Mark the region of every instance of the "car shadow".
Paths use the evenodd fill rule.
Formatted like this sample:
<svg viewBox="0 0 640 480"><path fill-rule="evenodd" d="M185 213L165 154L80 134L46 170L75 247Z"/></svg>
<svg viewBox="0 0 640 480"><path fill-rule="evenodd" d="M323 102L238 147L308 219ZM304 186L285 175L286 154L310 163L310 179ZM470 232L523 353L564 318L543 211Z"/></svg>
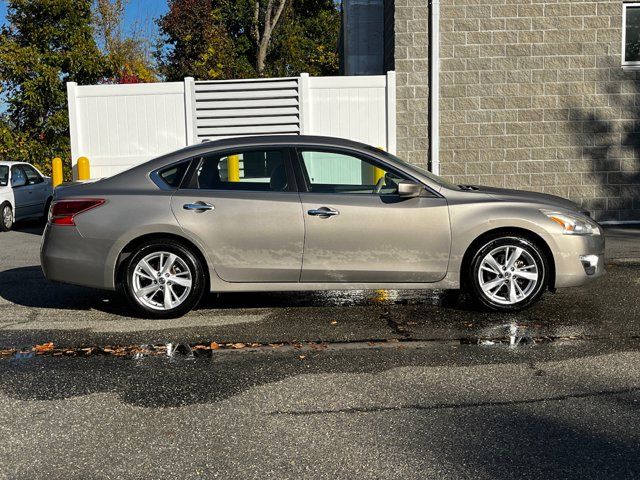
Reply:
<svg viewBox="0 0 640 480"><path fill-rule="evenodd" d="M0 271L0 297L14 304L26 307L37 308L71 310L87 310L94 309L109 313L130 316L124 301L120 300L114 292L105 291L78 286L46 281L40 266L29 266Z"/></svg>
<svg viewBox="0 0 640 480"><path fill-rule="evenodd" d="M397 291L369 290L332 290L328 291L265 292L205 294L196 310L222 310L262 308L317 307L351 307L409 305L429 305L460 310L472 310L473 306L468 304L456 291L434 290ZM0 271L0 297L16 305L33 308L80 310L97 310L102 312L131 317L133 313L126 300L116 292L102 290L48 281L39 266L29 266Z"/></svg>
<svg viewBox="0 0 640 480"><path fill-rule="evenodd" d="M12 230L16 232L25 233L34 235L38 236L42 236L46 222L42 219L33 219L29 220L23 220L16 222L13 226Z"/></svg>

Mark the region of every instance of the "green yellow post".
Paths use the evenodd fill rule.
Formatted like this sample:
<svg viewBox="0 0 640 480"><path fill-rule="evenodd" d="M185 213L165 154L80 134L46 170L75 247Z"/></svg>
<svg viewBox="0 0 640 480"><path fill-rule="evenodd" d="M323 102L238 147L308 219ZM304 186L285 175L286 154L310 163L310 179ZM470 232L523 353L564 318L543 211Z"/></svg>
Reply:
<svg viewBox="0 0 640 480"><path fill-rule="evenodd" d="M52 160L52 184L53 188L54 188L61 184L63 180L63 171L62 162L61 158L57 157Z"/></svg>
<svg viewBox="0 0 640 480"><path fill-rule="evenodd" d="M239 155L230 155L227 160L228 174L228 181L233 182L240 182L240 168Z"/></svg>
<svg viewBox="0 0 640 480"><path fill-rule="evenodd" d="M86 180L90 179L90 168L89 161L87 157L79 157L77 164L78 180Z"/></svg>

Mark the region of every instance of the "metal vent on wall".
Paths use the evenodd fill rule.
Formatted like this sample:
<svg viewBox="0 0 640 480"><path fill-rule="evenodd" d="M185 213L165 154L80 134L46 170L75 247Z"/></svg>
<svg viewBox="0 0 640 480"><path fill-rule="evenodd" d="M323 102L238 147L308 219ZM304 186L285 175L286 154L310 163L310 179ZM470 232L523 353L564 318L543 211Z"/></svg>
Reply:
<svg viewBox="0 0 640 480"><path fill-rule="evenodd" d="M300 134L299 86L297 78L236 80L224 81L195 81L194 93L196 120L196 135L198 143L207 140L215 140L234 136L280 134Z"/></svg>

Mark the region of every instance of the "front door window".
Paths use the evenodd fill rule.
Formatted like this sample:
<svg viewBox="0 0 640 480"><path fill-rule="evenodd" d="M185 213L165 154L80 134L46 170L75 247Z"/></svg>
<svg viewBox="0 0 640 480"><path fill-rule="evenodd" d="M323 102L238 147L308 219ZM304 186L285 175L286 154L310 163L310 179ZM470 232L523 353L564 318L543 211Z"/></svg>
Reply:
<svg viewBox="0 0 640 480"><path fill-rule="evenodd" d="M300 154L309 191L313 193L324 193L386 195L392 195L397 194L397 187L399 182L405 178L393 172L387 171L380 165L374 164L371 160L365 159L348 154L329 151L302 150Z"/></svg>

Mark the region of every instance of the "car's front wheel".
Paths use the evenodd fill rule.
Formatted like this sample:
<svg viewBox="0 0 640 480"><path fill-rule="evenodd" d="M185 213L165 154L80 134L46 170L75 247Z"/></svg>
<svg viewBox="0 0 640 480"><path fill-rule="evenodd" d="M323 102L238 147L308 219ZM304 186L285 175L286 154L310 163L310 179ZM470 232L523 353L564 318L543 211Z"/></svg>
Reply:
<svg viewBox="0 0 640 480"><path fill-rule="evenodd" d="M471 293L484 305L492 310L503 311L517 311L528 307L537 301L547 288L549 268L546 256L535 243L524 237L514 235L512 236L498 236L488 240L478 248L471 262L468 281L471 287Z"/></svg>
<svg viewBox="0 0 640 480"><path fill-rule="evenodd" d="M198 259L188 248L177 242L168 239L151 241L142 245L130 256L120 285L129 300L142 316L154 318L174 318L184 315L196 306L204 293L205 283L205 277L203 267Z"/></svg>
<svg viewBox="0 0 640 480"><path fill-rule="evenodd" d="M0 231L9 231L12 229L14 221L13 210L9 202L4 202L0 207Z"/></svg>

